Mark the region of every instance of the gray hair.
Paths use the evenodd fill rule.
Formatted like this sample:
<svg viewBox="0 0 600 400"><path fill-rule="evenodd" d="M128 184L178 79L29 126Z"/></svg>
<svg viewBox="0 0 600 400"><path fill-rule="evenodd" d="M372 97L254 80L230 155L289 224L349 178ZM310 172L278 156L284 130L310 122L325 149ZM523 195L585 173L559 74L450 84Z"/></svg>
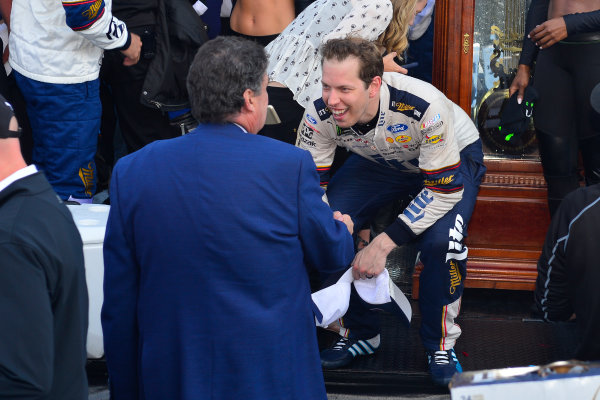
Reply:
<svg viewBox="0 0 600 400"><path fill-rule="evenodd" d="M260 95L263 80L268 62L266 53L263 47L249 40L238 37L222 36L209 41L200 47L190 67L187 79L187 86L191 108L191 112L198 122L203 123L209 122L216 123L226 122L228 118L239 113L244 103L243 94L247 88Z"/></svg>

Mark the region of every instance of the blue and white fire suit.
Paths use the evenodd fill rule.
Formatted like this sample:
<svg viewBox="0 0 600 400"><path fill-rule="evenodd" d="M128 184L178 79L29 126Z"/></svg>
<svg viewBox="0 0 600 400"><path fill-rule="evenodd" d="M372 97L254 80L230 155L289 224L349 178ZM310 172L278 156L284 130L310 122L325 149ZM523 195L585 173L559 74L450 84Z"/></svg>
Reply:
<svg viewBox="0 0 600 400"><path fill-rule="evenodd" d="M99 96L99 72L103 49L128 48L130 37L125 24L111 15L111 0L12 0L11 29L9 38L10 54L9 63L14 70L17 84L24 96L33 134L33 161L43 171L59 196L65 200L69 197L88 198L94 194L96 178L94 158L100 129L101 106Z"/></svg>
<svg viewBox="0 0 600 400"><path fill-rule="evenodd" d="M420 309L422 316L421 336L425 348L436 350L452 349L462 330L454 321L459 312L464 280L466 273L467 248L464 244L467 227L485 169L478 131L466 113L430 84L401 74L385 73L380 91L379 116L375 127L363 135L354 128L339 128L321 97L307 106L296 145L311 152L318 170L331 208L349 214L358 229L370 221L378 209L393 200L413 195L413 199L385 231L398 246L416 238L424 268L420 278ZM359 301L351 301L350 309L343 319L343 334L360 339L368 339L377 335L380 331L378 317L361 306ZM337 145L354 152L329 183L328 174Z"/></svg>

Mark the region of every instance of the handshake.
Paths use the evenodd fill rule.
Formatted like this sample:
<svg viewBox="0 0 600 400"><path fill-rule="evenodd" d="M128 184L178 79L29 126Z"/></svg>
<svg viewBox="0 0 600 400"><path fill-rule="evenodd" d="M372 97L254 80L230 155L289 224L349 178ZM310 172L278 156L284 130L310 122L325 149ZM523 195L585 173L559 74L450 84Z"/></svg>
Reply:
<svg viewBox="0 0 600 400"><path fill-rule="evenodd" d="M353 234L354 223L351 218L348 214L343 214L339 211L335 211L333 214L333 218L336 220L343 222L347 227L351 235L352 234Z"/></svg>

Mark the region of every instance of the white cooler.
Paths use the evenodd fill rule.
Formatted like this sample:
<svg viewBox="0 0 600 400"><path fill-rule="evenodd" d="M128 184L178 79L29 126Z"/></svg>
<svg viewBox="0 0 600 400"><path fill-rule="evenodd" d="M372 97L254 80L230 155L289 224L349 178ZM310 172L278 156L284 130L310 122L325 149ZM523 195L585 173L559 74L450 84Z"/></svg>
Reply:
<svg viewBox="0 0 600 400"><path fill-rule="evenodd" d="M103 255L103 243L110 206L97 204L84 204L80 205L68 205L82 238L89 303L89 315L87 339L87 358L100 358L104 355L103 338L100 315L103 301L103 276L104 272Z"/></svg>

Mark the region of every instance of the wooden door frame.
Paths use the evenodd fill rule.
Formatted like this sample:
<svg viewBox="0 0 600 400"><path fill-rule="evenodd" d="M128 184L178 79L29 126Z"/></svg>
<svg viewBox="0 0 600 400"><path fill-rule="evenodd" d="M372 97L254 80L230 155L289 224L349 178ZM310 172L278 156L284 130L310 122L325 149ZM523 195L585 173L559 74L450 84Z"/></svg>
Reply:
<svg viewBox="0 0 600 400"><path fill-rule="evenodd" d="M475 0L437 0L435 7L435 25L434 35L432 83L450 99L457 104L470 115L472 86L474 15Z"/></svg>

